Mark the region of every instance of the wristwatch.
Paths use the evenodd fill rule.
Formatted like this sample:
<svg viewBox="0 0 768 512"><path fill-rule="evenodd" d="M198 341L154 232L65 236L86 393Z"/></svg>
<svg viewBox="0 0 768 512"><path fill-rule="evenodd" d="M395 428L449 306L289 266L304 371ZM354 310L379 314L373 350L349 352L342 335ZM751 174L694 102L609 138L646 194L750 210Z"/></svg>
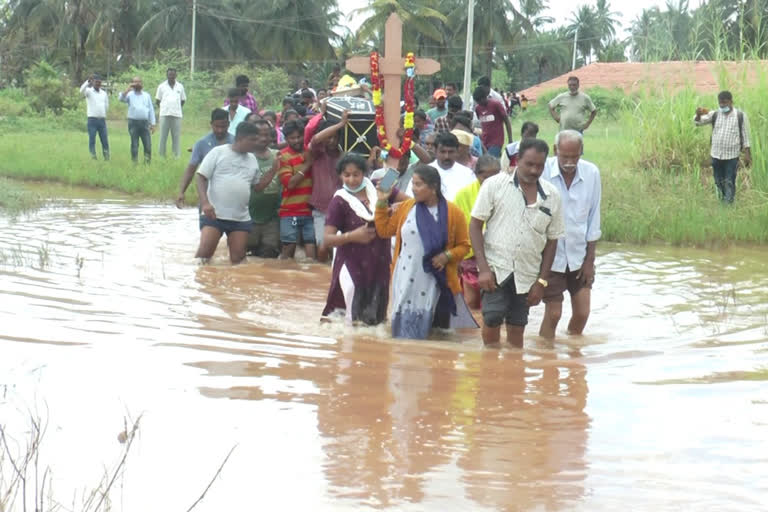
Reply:
<svg viewBox="0 0 768 512"><path fill-rule="evenodd" d="M545 288L548 286L548 281L547 281L542 278L538 278L537 281L539 283Z"/></svg>

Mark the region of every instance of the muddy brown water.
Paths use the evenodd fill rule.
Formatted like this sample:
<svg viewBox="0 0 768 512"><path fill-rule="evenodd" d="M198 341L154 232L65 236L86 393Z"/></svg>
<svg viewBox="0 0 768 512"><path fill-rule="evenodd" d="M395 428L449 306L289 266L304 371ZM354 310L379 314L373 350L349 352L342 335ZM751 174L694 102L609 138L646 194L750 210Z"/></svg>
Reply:
<svg viewBox="0 0 768 512"><path fill-rule="evenodd" d="M318 323L329 280L328 266L253 260L232 269L222 244L212 266L200 267L192 257L198 237L195 211L114 199L73 200L12 221L0 218L0 423L20 439L30 410L48 422L40 460L52 469L54 496L71 509L119 458L124 417L144 414L138 436L112 494L113 510L185 510L199 496L232 446L237 448L197 510L395 510L399 511L676 510L765 510L768 493L768 259L764 248L735 248L717 251L600 244L592 317L585 337L569 337L561 331L555 344L535 337L542 309L533 310L524 350L483 351L478 332L459 332L435 341L390 340L386 328L352 330Z"/></svg>

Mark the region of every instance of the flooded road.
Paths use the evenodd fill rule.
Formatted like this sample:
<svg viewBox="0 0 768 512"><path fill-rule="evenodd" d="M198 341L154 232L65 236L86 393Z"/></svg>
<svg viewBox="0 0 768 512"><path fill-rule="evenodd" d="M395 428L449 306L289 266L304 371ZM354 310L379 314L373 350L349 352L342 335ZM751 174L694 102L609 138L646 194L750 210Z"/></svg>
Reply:
<svg viewBox="0 0 768 512"><path fill-rule="evenodd" d="M329 267L253 260L232 269L222 244L212 266L202 267L192 258L198 237L196 211L113 199L73 200L13 221L0 218L0 423L20 440L31 413L47 421L40 462L51 467L53 495L69 509L80 509L84 491L98 486L105 469L118 463L123 446L116 440L126 417L142 416L139 434L111 494L113 511L185 510L200 496L231 447L236 449L197 510L340 511L354 510L445 511L765 510L768 493L768 259L763 248L737 248L715 251L601 244L588 336L573 339L562 332L554 344L535 338L543 308L532 310L525 350L483 351L478 332L451 334L448 339L423 342L390 340L386 328L354 330L318 323L329 281Z"/></svg>

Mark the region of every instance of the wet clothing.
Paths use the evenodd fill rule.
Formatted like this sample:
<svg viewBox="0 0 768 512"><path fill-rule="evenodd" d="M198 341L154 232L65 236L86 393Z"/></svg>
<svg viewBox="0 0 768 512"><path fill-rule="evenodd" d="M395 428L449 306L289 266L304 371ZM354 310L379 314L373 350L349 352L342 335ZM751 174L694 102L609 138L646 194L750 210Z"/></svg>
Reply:
<svg viewBox="0 0 768 512"><path fill-rule="evenodd" d="M309 203L314 210L318 210L323 213L327 212L328 206L334 194L342 185L339 175L336 171L336 166L342 154L338 151L328 151L326 145L321 143L314 146L310 145L309 149L313 158L311 167L312 185L312 191Z"/></svg>
<svg viewBox="0 0 768 512"><path fill-rule="evenodd" d="M311 221L311 213L309 202L311 195L313 182L311 168L307 169L303 178L296 187L289 189L288 184L292 176L302 168L304 163L304 158L302 153L294 151L291 147L286 147L278 152L278 173L283 189L281 206L279 212L280 217L310 217Z"/></svg>
<svg viewBox="0 0 768 512"><path fill-rule="evenodd" d="M375 325L386 321L389 297L391 254L391 239L378 237L366 245L351 243L336 247L331 284L323 316L327 316L336 310L345 310L347 323L362 322L368 325ZM367 207L353 194L340 190L330 201L325 225L334 226L341 233L351 232L370 222L360 217L350 206L350 202L358 202L357 208L365 208L372 219L377 193L372 188ZM399 192L394 188L390 194L389 203L393 203Z"/></svg>
<svg viewBox="0 0 768 512"><path fill-rule="evenodd" d="M209 201L215 210L217 219L230 220L240 222L251 222L248 206L252 187L257 181L259 166L256 157L251 153L240 153L233 150L231 145L222 145L214 148L208 153L196 173L208 178L208 187L207 192Z"/></svg>
<svg viewBox="0 0 768 512"><path fill-rule="evenodd" d="M218 218L214 219L210 219L204 215L200 215L200 230L205 226L212 227L227 235L235 231L239 231L250 232L253 224L249 221L238 221L222 219Z"/></svg>
<svg viewBox="0 0 768 512"><path fill-rule="evenodd" d="M445 226L445 249L450 255L450 259L444 270L445 282L434 272L425 270L433 253L425 254L425 233L420 233L418 214L418 205L411 199L404 202L390 217L385 208L376 208L376 225L379 236L397 236L393 261L392 306L392 336L399 338L426 339L432 327L449 328L478 327L463 299L458 276L458 263L464 258L470 247L466 222L462 213L454 204L447 202L443 222L439 207L428 208L422 204L426 214L432 217L437 226ZM453 306L446 304L445 289L450 293Z"/></svg>
<svg viewBox="0 0 768 512"><path fill-rule="evenodd" d="M482 185L472 211L472 216L486 223L484 242L486 260L498 283L506 281L508 276L514 274L516 289L527 292L537 279L540 270L543 250L548 240L555 240L565 236L565 230L561 201L556 187L546 180L539 180L536 203L527 204L515 173L502 172L485 180Z"/></svg>
<svg viewBox="0 0 768 512"><path fill-rule="evenodd" d="M580 268L586 256L587 244L599 240L601 236L601 219L600 215L601 199L601 182L599 170L595 165L582 158L578 161L574 178L568 188L559 166L558 158L554 156L547 159L541 179L549 182L557 188L561 201L565 227L565 236L559 239L556 255L551 268L552 272L564 272L567 266L576 271Z"/></svg>
<svg viewBox="0 0 768 512"><path fill-rule="evenodd" d="M527 302L528 289L523 293L519 293L516 287L514 274L510 274L505 281L498 284L494 292L482 291L482 313L485 326L492 328L500 327L503 323L513 326L527 326L529 309Z"/></svg>
<svg viewBox="0 0 768 512"><path fill-rule="evenodd" d="M280 239L283 244L294 244L298 243L300 238L303 244L315 244L315 233L312 215L308 216L280 217Z"/></svg>
<svg viewBox="0 0 768 512"><path fill-rule="evenodd" d="M253 223L249 235L246 247L249 253L262 258L276 258L280 253L279 245L280 241L280 222L278 218L274 219L265 223Z"/></svg>
<svg viewBox="0 0 768 512"><path fill-rule="evenodd" d="M249 211L253 222L259 224L270 222L278 218L278 212L282 199L281 195L282 189L279 175L276 173L269 185L262 191L252 191L249 202ZM257 179L261 179L262 174L270 172L278 151L270 149L267 157L261 158L257 156L260 171Z"/></svg>
<svg viewBox="0 0 768 512"><path fill-rule="evenodd" d="M579 278L580 270L571 270L567 266L564 272L551 272L548 282L548 286L544 288L543 300L545 303L554 302L564 302L564 292L567 290L572 297L583 288L592 289L592 284L582 282L582 279Z"/></svg>

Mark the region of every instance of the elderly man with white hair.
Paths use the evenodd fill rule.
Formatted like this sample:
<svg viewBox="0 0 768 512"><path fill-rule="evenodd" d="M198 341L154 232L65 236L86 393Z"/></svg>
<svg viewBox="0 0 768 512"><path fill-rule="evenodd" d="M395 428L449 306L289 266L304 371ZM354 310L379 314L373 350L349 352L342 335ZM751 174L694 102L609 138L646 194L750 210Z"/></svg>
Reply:
<svg viewBox="0 0 768 512"><path fill-rule="evenodd" d="M562 305L565 290L569 292L573 313L568 326L568 334L582 334L590 313L591 290L595 277L595 261L596 245L601 236L600 221L601 181L598 167L582 158L583 140L581 133L575 130L563 130L556 135L554 147L555 155L548 159L541 179L548 181L556 187L560 195L565 223L565 237L559 239L555 258L551 270L551 277L544 293L545 312L539 335L548 338L553 338L562 313Z"/></svg>

